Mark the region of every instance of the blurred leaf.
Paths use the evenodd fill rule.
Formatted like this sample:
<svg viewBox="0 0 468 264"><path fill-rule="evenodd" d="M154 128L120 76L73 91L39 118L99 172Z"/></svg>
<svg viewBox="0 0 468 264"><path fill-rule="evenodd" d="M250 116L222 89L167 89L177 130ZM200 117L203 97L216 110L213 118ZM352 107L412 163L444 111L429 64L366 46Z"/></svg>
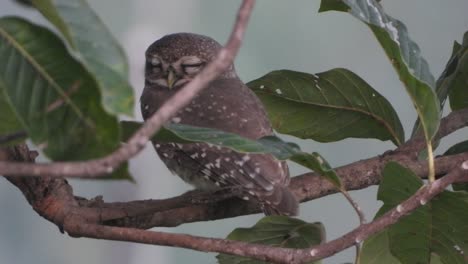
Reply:
<svg viewBox="0 0 468 264"><path fill-rule="evenodd" d="M455 41L452 50L452 55L448 61L444 70L439 78L436 83L436 93L439 99L441 106L441 110L444 105L448 95L450 88L449 88L453 80L453 75L457 67L459 58L457 56L461 46L458 42Z"/></svg>
<svg viewBox="0 0 468 264"><path fill-rule="evenodd" d="M226 239L241 241L286 248L295 248L299 249L311 247L319 244L325 241L325 229L321 223L308 223L301 220L284 216L266 216L250 228L238 228L231 232ZM223 254L219 254L217 258L220 264L255 264L268 263L261 261L253 260L249 258ZM308 262L311 263L322 263L319 261L314 262Z"/></svg>
<svg viewBox="0 0 468 264"><path fill-rule="evenodd" d="M468 152L468 140L466 141L460 142L456 144L451 147L443 154L444 156L448 155L452 155ZM468 183L453 183L452 186L452 188L456 191L468 191Z"/></svg>
<svg viewBox="0 0 468 264"><path fill-rule="evenodd" d="M14 115L21 123L23 128L31 138L33 142L42 148L45 154L54 160L84 160L104 156L119 147L119 126L116 118L106 113L100 103L101 96L94 81L80 63L76 62L67 51L61 40L47 29L30 23L20 18L9 17L0 19L0 76L0 83L5 97L13 108ZM116 177L129 178L124 165L124 169L118 170ZM0 113L3 119L5 114Z"/></svg>
<svg viewBox="0 0 468 264"><path fill-rule="evenodd" d="M0 138L17 132L23 130L23 127L18 119L15 114L13 110L4 93L4 89L2 80L0 77ZM13 141L8 141L7 144L2 144L0 141L0 147L2 146L9 145L21 142L25 139L24 137Z"/></svg>
<svg viewBox="0 0 468 264"><path fill-rule="evenodd" d="M128 81L128 66L126 57L121 47L106 27L95 13L89 6L85 0L32 0L34 5L63 35L70 45L77 53L78 57L84 64L89 72L93 74L102 93L102 102L106 110L112 114L125 114L131 116L133 112L133 105L134 101L132 88Z"/></svg>
<svg viewBox="0 0 468 264"><path fill-rule="evenodd" d="M31 7L32 5L32 4L31 0L15 0L15 2L22 5L26 7Z"/></svg>
<svg viewBox="0 0 468 264"><path fill-rule="evenodd" d="M339 189L342 187L340 179L325 159L316 152L310 154L301 151L297 144L285 142L275 136L268 136L255 140L248 139L235 134L209 128L198 127L181 124L170 124L162 128L152 139L159 142L174 143L190 143L205 142L211 144L229 148L238 152L261 153L269 153L281 160L289 159L316 172L324 177ZM141 125L141 123L130 121L121 121L122 141L127 141Z"/></svg>
<svg viewBox="0 0 468 264"><path fill-rule="evenodd" d="M322 142L336 141L350 137L363 138L376 138L382 140L391 140L397 145L404 141L404 132L399 119L389 102L357 75L345 69L334 69L329 71L314 75L310 74L285 70L271 72L264 76L247 84L259 97L265 105L273 125L278 132L304 138L309 138Z"/></svg>
<svg viewBox="0 0 468 264"><path fill-rule="evenodd" d="M468 140L466 141L460 142L449 148L443 155L453 155L461 153L466 152L468 151Z"/></svg>
<svg viewBox="0 0 468 264"><path fill-rule="evenodd" d="M468 234L468 193L445 191L429 202L387 229L366 241L363 246L362 260L375 260L376 256L383 262L361 262L361 264L374 263L395 263L391 255L403 263L441 263L450 264L465 263L464 256L461 252L467 252L468 244L466 238ZM382 181L379 188L378 197L384 204L377 214L376 218L395 207L415 193L422 185L422 181L411 171L394 162L389 162L384 169Z"/></svg>
<svg viewBox="0 0 468 264"><path fill-rule="evenodd" d="M426 139L430 141L438 129L440 118L440 107L434 90L435 84L434 78L425 59L421 56L419 48L416 43L411 40L405 25L400 21L391 17L384 12L380 4L373 0L341 0L340 2L348 6L347 12L368 25L383 48L393 65L405 87L413 102L421 122ZM320 12L331 10L344 11L342 7L337 6L337 0L321 0Z"/></svg>
<svg viewBox="0 0 468 264"><path fill-rule="evenodd" d="M458 43L454 44L454 51L445 72L446 75L444 83L448 88L444 88L449 91L450 105L452 110L459 110L468 107L468 32L465 32L462 45L457 48Z"/></svg>

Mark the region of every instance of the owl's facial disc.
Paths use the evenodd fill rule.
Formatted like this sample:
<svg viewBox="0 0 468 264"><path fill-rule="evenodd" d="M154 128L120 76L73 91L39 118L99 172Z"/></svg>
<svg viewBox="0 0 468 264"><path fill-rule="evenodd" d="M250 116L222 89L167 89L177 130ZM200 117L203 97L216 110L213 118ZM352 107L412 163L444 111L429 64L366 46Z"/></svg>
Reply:
<svg viewBox="0 0 468 264"><path fill-rule="evenodd" d="M166 62L159 57L147 57L146 80L150 83L156 84L158 85L170 89L183 86L194 78L196 74L198 74L204 66L206 62L199 58L195 56L185 56L172 63Z"/></svg>

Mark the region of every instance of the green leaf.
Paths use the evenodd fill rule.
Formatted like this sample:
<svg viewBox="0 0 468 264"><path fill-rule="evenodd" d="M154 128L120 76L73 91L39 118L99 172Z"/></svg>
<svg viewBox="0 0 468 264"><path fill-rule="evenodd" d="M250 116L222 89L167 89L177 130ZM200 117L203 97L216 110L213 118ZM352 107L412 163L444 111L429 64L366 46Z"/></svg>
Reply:
<svg viewBox="0 0 468 264"><path fill-rule="evenodd" d="M89 72L93 74L102 93L102 102L106 110L112 114L121 114L132 115L134 101L132 88L128 81L128 64L123 50L113 36L95 13L89 6L85 0L32 0L34 6L53 24L54 24L77 54L77 56L84 64Z"/></svg>
<svg viewBox="0 0 468 264"><path fill-rule="evenodd" d="M255 140L248 139L235 134L209 128L198 127L181 124L171 124L162 128L153 138L155 140L159 142L176 143L192 143L203 142L229 148L238 152L261 153L266 153L271 154L278 159L283 160L289 159L314 171L323 176L339 189L343 188L340 179L325 159L317 153L306 153L300 150L299 146L293 143L284 142L279 138L275 136L268 136ZM130 121L121 121L122 141L126 141L141 125L141 123Z"/></svg>
<svg viewBox="0 0 468 264"><path fill-rule="evenodd" d="M55 160L84 160L104 156L119 147L119 125L116 118L106 113L101 106L100 100L101 96L94 81L86 70L70 55L60 39L47 29L36 25L19 18L9 17L0 19L0 87L13 110L15 116L34 143L41 147L46 155ZM118 177L128 178L125 164L123 172Z"/></svg>
<svg viewBox="0 0 468 264"><path fill-rule="evenodd" d="M30 7L32 6L32 2L31 1L33 0L15 0L15 2L24 6L25 7Z"/></svg>
<svg viewBox="0 0 468 264"><path fill-rule="evenodd" d="M301 220L284 216L268 216L263 218L252 227L250 228L238 228L231 232L226 239L241 241L286 248L295 248L300 249L315 246L325 241L325 231L323 225L320 223L308 223ZM254 264L267 263L262 261L253 260L249 258L223 254L219 254L217 258L220 264ZM319 261L314 262L308 262L311 263L322 263Z"/></svg>
<svg viewBox="0 0 468 264"><path fill-rule="evenodd" d="M438 129L440 118L440 107L434 90L435 84L434 78L425 59L421 56L419 47L410 38L405 25L400 21L391 17L384 12L380 4L373 0L342 0L338 3L347 5L348 9L346 11L368 25L383 48L404 85L413 102L421 122L424 133L427 140L432 139ZM330 10L343 11L345 10L337 4L337 0L322 0L320 10L321 12Z"/></svg>
<svg viewBox="0 0 468 264"><path fill-rule="evenodd" d="M440 103L442 109L448 96L450 89L451 84L453 80L453 75L457 67L458 63L458 53L461 47L459 43L455 41L452 50L452 54L446 65L446 66L436 83L436 93L439 99Z"/></svg>
<svg viewBox="0 0 468 264"><path fill-rule="evenodd" d="M401 262L396 258L392 255L389 246L388 230L385 230L372 236L366 240L363 244L361 251L361 256L359 264L401 264Z"/></svg>
<svg viewBox="0 0 468 264"><path fill-rule="evenodd" d="M447 150L443 155L453 155L461 153L468 152L468 140L466 141L460 142L454 145Z"/></svg>
<svg viewBox="0 0 468 264"><path fill-rule="evenodd" d="M278 132L303 138L312 139L322 142L336 141L350 137L363 138L376 138L382 140L391 140L397 145L404 141L404 132L398 116L388 101L357 75L345 69L334 69L329 71L320 73L315 75L287 70L273 71L262 77L247 84L254 91L264 104L274 127Z"/></svg>
<svg viewBox="0 0 468 264"><path fill-rule="evenodd" d="M468 32L465 32L463 42L461 46L457 47L457 42L454 46L454 51L446 69L444 79L444 85L448 87L444 89L449 91L450 106L452 110L459 110L468 107Z"/></svg>
<svg viewBox="0 0 468 264"><path fill-rule="evenodd" d="M443 154L444 156L451 155L459 154L461 153L468 152L468 140L466 141L460 142L456 144L451 147ZM452 187L455 191L467 191L468 193L468 183L454 183L453 182Z"/></svg>
<svg viewBox="0 0 468 264"><path fill-rule="evenodd" d="M463 254L459 251L467 252L468 242L466 238L468 234L468 193L445 191L432 200L384 231L368 240L364 244L362 254L362 260L375 260L377 253L383 262L395 263L392 256L404 264L409 263L441 263L450 264L465 263ZM422 185L422 181L413 172L393 162L389 162L384 169L382 182L379 188L378 197L384 204L377 214L376 218L395 207L415 193ZM381 263L372 261L366 262L362 261L361 264L374 263Z"/></svg>

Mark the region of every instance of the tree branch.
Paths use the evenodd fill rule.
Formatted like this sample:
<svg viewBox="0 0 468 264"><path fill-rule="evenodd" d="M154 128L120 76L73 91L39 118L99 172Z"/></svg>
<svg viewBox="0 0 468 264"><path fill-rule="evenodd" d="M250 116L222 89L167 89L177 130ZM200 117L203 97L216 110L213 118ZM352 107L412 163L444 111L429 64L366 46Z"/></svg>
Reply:
<svg viewBox="0 0 468 264"><path fill-rule="evenodd" d="M71 236L134 242L148 244L178 247L204 251L224 253L250 257L266 261L273 261L279 263L301 263L321 259L332 255L353 245L358 244L370 236L397 222L401 218L425 204L442 191L450 184L454 182L468 182L468 159L453 169L445 176L428 185L424 186L408 199L379 218L370 223L361 225L357 228L337 239L312 248L304 249L288 249L235 241L161 232L148 231L130 228L105 226L96 224L96 218L92 221L86 217L86 211L78 210L77 204L73 198L71 189L64 179L19 177L7 178L19 187L25 188L35 181L48 182L39 186L41 190L33 189L24 192L31 203L35 210L70 234ZM17 154L13 153L17 158L29 160L30 158L23 158L22 155L28 155L27 149ZM49 187L54 188L54 192L46 192ZM0 155L7 152L3 151ZM38 191L42 194L37 195Z"/></svg>
<svg viewBox="0 0 468 264"><path fill-rule="evenodd" d="M142 127L128 140L127 144L123 144L120 148L105 157L81 162L55 162L47 164L27 164L15 162L0 161L0 174L10 176L36 176L59 177L69 177L92 178L106 175L111 173L124 162L133 157L141 151L149 140L162 126L170 117L177 113L177 111L185 106L201 91L213 80L227 69L232 63L241 45L248 22L251 13L255 2L254 0L244 0L239 10L235 24L227 44L220 51L215 59L210 63L190 82L186 86L164 103L158 111L146 121Z"/></svg>

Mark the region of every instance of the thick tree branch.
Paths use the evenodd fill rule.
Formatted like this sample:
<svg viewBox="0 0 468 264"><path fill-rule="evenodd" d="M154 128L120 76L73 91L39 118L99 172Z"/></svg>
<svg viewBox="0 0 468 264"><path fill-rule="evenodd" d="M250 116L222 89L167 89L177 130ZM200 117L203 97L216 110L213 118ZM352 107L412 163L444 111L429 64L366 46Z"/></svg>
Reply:
<svg viewBox="0 0 468 264"><path fill-rule="evenodd" d="M158 111L144 123L144 125L128 140L127 144L123 144L120 148L105 157L81 162L55 162L47 164L27 164L15 162L0 161L0 175L19 176L71 177L90 178L102 176L112 173L116 168L126 161L133 157L141 151L152 136L161 128L164 123L180 109L186 105L213 80L227 69L232 63L241 45L248 22L251 13L255 2L254 0L244 0L239 11L233 30L227 43L220 51L215 59L210 63L190 82L185 87L164 103Z"/></svg>
<svg viewBox="0 0 468 264"><path fill-rule="evenodd" d="M303 263L307 261L322 259L361 242L373 234L377 233L428 202L453 182L468 182L468 161L464 161L454 168L445 176L431 184L423 187L410 198L371 223L361 225L354 230L337 239L312 248L304 249L287 249L227 240L161 232L146 231L137 229L105 226L97 224L97 219L86 219L86 211L79 210L73 198L71 189L63 179L20 177L7 178L19 187L26 189L25 194L35 210L73 236L81 236L93 238L123 241L187 248L197 250L232 254L281 263ZM27 147L7 150L1 150L0 155L9 159L29 160ZM33 181L39 181L46 184L41 184L39 190L29 188L37 184ZM48 188L52 188L54 192L47 192Z"/></svg>
<svg viewBox="0 0 468 264"><path fill-rule="evenodd" d="M181 196L164 200L135 201L131 204L123 203L106 203L89 205L88 201L79 201L82 206L98 210L105 224L119 226L135 227L145 229L160 226L173 227L186 223L221 219L262 212L258 208L250 203L234 198L210 204L193 204L190 193ZM405 153L400 153L396 156L392 155L382 158L374 158L357 162L337 169L338 174L341 178L345 187L349 190L362 189L379 183L381 171L387 162L396 161L410 169L422 178L427 177L427 162L410 160L405 157ZM336 188L325 179L314 173L310 173L292 178L290 188L301 202L305 202L338 192ZM468 159L468 152L456 155L436 158L436 171L438 175L444 175L457 164ZM165 206L165 210L158 210L154 208Z"/></svg>

